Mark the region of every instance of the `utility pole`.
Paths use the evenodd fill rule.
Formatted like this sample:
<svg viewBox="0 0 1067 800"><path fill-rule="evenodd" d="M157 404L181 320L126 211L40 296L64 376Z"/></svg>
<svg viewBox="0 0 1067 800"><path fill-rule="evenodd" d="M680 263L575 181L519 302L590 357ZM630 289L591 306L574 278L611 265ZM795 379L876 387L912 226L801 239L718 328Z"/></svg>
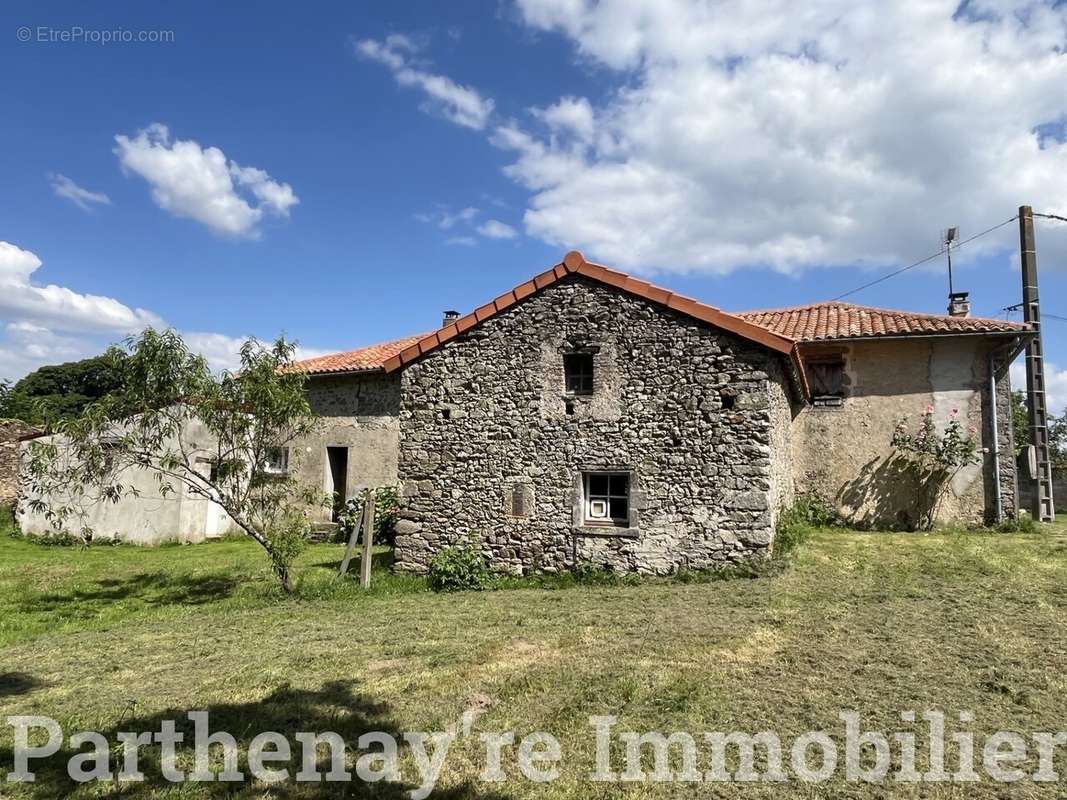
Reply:
<svg viewBox="0 0 1067 800"><path fill-rule="evenodd" d="M1054 504L1052 492L1052 477L1048 438L1048 424L1045 389L1045 378L1041 332L1036 252L1032 210L1030 206L1021 206L1019 210L1020 244L1022 283L1022 307L1024 319L1034 330L1036 335L1029 339L1025 349L1025 361L1027 381L1027 401L1030 432L1036 458L1036 476L1032 477L1034 488L1031 514L1034 520L1049 522L1054 521Z"/></svg>

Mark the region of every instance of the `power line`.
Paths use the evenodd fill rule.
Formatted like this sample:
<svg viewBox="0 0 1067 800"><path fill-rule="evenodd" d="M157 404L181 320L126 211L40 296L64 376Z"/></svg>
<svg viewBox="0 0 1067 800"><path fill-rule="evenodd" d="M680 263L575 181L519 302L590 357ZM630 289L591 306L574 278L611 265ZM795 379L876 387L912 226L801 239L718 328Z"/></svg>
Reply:
<svg viewBox="0 0 1067 800"><path fill-rule="evenodd" d="M1067 217L1060 216L1055 214L1047 213L1040 213L1034 212L1033 216L1064 222L1067 222Z"/></svg>
<svg viewBox="0 0 1067 800"><path fill-rule="evenodd" d="M904 267L898 269L863 285L848 291L832 299L839 300L871 287L938 258L944 253L944 248L937 252ZM993 226L959 242L956 246L958 248L1011 223L1018 219L1017 215L1005 221Z"/></svg>

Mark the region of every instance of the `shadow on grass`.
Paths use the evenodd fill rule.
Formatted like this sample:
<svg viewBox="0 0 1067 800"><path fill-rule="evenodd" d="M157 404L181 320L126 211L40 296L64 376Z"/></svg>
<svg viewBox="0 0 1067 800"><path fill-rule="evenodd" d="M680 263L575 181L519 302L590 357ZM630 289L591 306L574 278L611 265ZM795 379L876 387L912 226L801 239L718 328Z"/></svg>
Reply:
<svg viewBox="0 0 1067 800"><path fill-rule="evenodd" d="M391 549L387 551L372 553L371 563L373 569L390 570L394 562L394 555ZM335 572L339 571L343 556L345 550L339 549L337 559L329 559L314 563L307 566L327 569ZM358 573L362 558L358 547L349 564L349 571Z"/></svg>
<svg viewBox="0 0 1067 800"><path fill-rule="evenodd" d="M407 800L416 783L362 782L353 770L354 759L365 752L380 752L379 744L364 752L357 749L358 736L373 731L389 734L397 741L401 755L406 745L386 705L353 691L352 683L332 681L317 689L297 689L284 684L258 702L209 705L192 709L209 712L209 732L229 732L237 741L240 754L238 769L246 775L246 782L175 784L166 780L161 771L158 744L140 747L139 768L146 780L116 784L108 796L129 798L156 797L167 787L183 796L192 788L192 795L205 797L308 798L333 797ZM291 779L302 766L302 746L295 736L296 732L338 733L346 745L352 782L297 782ZM125 717L109 730L100 730L111 748L111 772L121 769L122 755L117 738L118 731L158 732L163 720L173 720L178 733L184 734L184 743L176 747L178 769L191 769L194 727L185 709L168 709L155 715ZM257 734L270 731L282 734L292 747L290 762L268 764L269 768L289 769L290 780L266 786L254 783L247 764L247 746ZM66 797L80 786L66 774L69 758L87 750L67 748L47 759L33 760L29 764L37 779L26 787L37 797ZM434 791L429 797L439 800L507 800L508 796L468 782L462 786ZM317 770L323 775L331 769L328 747L318 750ZM12 764L12 750L6 745L0 748L0 764ZM222 769L221 750L212 747L212 770ZM86 785L86 794L98 795L102 784L94 782ZM447 776L447 759L440 775ZM64 730L67 737L77 731Z"/></svg>
<svg viewBox="0 0 1067 800"><path fill-rule="evenodd" d="M6 697L22 695L41 687L46 686L44 682L26 673L20 672L6 672L0 674L0 697Z"/></svg>
<svg viewBox="0 0 1067 800"><path fill-rule="evenodd" d="M229 597L240 583L240 579L234 575L220 573L205 575L176 574L164 572L140 573L127 578L110 578L98 580L90 588L73 588L69 590L36 595L21 602L21 611L30 612L61 610L65 611L84 606L86 615L95 616L94 606L106 605L117 601L138 600L149 606L197 605L215 602Z"/></svg>

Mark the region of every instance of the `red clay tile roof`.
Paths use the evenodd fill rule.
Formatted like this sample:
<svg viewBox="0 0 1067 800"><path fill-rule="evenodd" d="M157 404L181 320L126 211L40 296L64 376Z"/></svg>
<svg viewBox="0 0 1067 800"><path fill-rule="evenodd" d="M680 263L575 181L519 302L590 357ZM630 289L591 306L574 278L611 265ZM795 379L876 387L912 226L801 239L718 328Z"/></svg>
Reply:
<svg viewBox="0 0 1067 800"><path fill-rule="evenodd" d="M287 371L321 374L374 371L381 370L386 361L423 338L424 333L345 352L326 355L294 362Z"/></svg>
<svg viewBox="0 0 1067 800"><path fill-rule="evenodd" d="M956 317L877 308L836 301L778 309L738 312L736 316L781 335L802 342L890 336L911 336L992 333L1015 333L1028 331L1029 327L1023 323L975 317Z"/></svg>
<svg viewBox="0 0 1067 800"><path fill-rule="evenodd" d="M398 369L525 298L561 280L570 274L576 274L667 307L679 313L711 324L763 345L778 352L796 357L793 351L795 343L789 338L712 307L609 268L588 262L579 251L570 251L563 261L447 326L425 336L386 361L383 367L387 373Z"/></svg>

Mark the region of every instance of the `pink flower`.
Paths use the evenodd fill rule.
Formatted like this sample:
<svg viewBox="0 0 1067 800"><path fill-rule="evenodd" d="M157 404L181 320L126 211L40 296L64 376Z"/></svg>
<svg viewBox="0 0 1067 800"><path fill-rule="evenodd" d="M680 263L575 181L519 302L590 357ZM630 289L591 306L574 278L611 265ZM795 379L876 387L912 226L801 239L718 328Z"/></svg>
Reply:
<svg viewBox="0 0 1067 800"><path fill-rule="evenodd" d="M959 409L957 408L953 408L950 413L953 418L959 414Z"/></svg>
<svg viewBox="0 0 1067 800"><path fill-rule="evenodd" d="M976 426L972 425L968 427L968 431L972 434L973 434L977 433L977 429Z"/></svg>

